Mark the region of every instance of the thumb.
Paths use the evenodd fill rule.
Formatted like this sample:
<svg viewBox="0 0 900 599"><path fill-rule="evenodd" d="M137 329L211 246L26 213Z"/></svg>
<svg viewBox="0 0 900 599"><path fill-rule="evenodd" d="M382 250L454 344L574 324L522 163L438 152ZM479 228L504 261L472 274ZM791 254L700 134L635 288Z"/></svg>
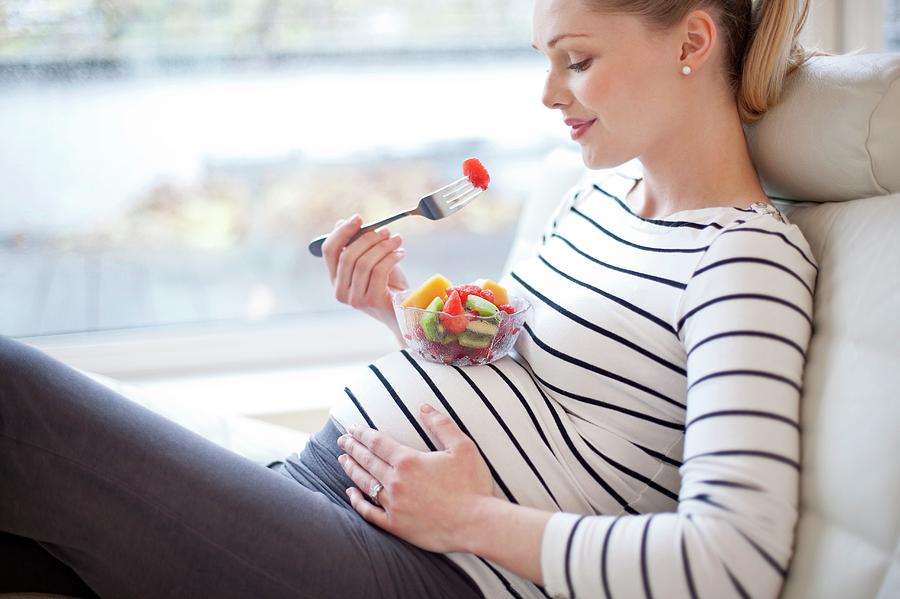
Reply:
<svg viewBox="0 0 900 599"><path fill-rule="evenodd" d="M457 447L459 444L468 440L468 438L451 418L427 404L423 404L420 408L421 418L426 427L433 433L444 447L451 450Z"/></svg>

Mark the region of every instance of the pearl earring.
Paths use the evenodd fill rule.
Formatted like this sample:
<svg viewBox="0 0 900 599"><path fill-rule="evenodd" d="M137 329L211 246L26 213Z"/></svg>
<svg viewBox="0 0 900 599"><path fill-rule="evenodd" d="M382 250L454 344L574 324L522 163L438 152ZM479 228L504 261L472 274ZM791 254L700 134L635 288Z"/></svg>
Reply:
<svg viewBox="0 0 900 599"><path fill-rule="evenodd" d="M692 70L690 66L684 66L682 69L682 73L687 76L688 74L689 76L692 72Z"/></svg>

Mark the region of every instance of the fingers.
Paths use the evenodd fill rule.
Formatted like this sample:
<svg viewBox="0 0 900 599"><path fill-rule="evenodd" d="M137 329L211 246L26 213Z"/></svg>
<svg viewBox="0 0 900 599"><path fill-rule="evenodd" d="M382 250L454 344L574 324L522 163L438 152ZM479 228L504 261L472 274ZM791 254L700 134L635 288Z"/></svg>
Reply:
<svg viewBox="0 0 900 599"><path fill-rule="evenodd" d="M360 490L355 488L350 488L345 491L350 499L352 507L367 521L389 532L390 532L390 521L385 510L371 503L365 498Z"/></svg>
<svg viewBox="0 0 900 599"><path fill-rule="evenodd" d="M376 265L371 274L365 296L364 301L368 306L377 303L380 295L390 288L390 284L391 274L399 262L405 257L406 253L405 249L401 247L390 252L380 261ZM405 284L405 278L400 282Z"/></svg>
<svg viewBox="0 0 900 599"><path fill-rule="evenodd" d="M323 257L328 267L330 279L333 282L335 278L337 269L338 261L342 250L361 227L362 221L361 217L357 214L346 220L339 220L332 231L328 236L322 246Z"/></svg>
<svg viewBox="0 0 900 599"><path fill-rule="evenodd" d="M353 453L348 448L363 449L391 469L402 458L406 455L415 452L415 450L399 443L390 436L375 429L365 426L354 425L350 427L349 434L338 439L338 444L366 467L366 462L359 459L362 454ZM367 467L367 469L381 481L386 483L389 471L373 471Z"/></svg>
<svg viewBox="0 0 900 599"><path fill-rule="evenodd" d="M374 485L379 481L363 467L352 457L348 454L343 454L338 459L345 472L355 485L367 495ZM378 495L379 502L386 501L386 492L382 489Z"/></svg>
<svg viewBox="0 0 900 599"><path fill-rule="evenodd" d="M330 278L335 290L335 297L339 302L363 309L384 304L384 295L393 270L405 255L405 251L402 247L402 238L398 235L391 236L388 230L370 231L349 242L360 230L362 221L358 214L345 221L338 221L322 246L323 256L328 268Z"/></svg>
<svg viewBox="0 0 900 599"><path fill-rule="evenodd" d="M468 450L468 445L472 444L471 438L467 437L451 418L427 404L423 404L420 408L421 419L423 423L430 431L434 433L439 442L447 449L453 451L457 451L464 448Z"/></svg>
<svg viewBox="0 0 900 599"><path fill-rule="evenodd" d="M390 234L386 230L382 240L371 247L358 257L354 265L352 277L348 291L348 303L354 307L361 307L371 305L369 299L378 300L380 294L385 293L387 274L399 261L404 256L393 253L401 249L402 239L399 235L386 236ZM383 276L384 280L380 287L374 280L377 269L389 269Z"/></svg>
<svg viewBox="0 0 900 599"><path fill-rule="evenodd" d="M336 277L334 281L335 291L335 296L341 303L348 303L355 307L361 307L361 303L366 294L368 288L372 270L377 263L394 250L398 249L403 240L397 235L391 237L387 229L376 232L368 232L348 246L344 248L337 261Z"/></svg>
<svg viewBox="0 0 900 599"><path fill-rule="evenodd" d="M370 482L380 481L386 484L392 473L393 467L387 462L376 454L365 444L355 439L350 435L345 435L338 439L338 445L352 458L355 463L365 470L366 475L372 477L376 480ZM361 486L361 488L368 490L369 486ZM350 463L350 467L354 466L354 463ZM361 483L367 483L364 479Z"/></svg>

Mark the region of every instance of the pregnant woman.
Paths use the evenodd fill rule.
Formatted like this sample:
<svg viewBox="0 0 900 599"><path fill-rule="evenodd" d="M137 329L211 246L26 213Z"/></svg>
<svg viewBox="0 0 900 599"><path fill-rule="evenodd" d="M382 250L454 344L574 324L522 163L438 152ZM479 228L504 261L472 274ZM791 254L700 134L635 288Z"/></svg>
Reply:
<svg viewBox="0 0 900 599"><path fill-rule="evenodd" d="M590 169L605 169L597 184L574 189L564 197L529 256L500 281L535 306L511 355L485 367L458 368L423 362L404 350L382 357L347 384L344 399L304 450L269 469L252 464L133 404L40 353L8 340L0 340L0 527L8 556L33 556L34 568L75 592L109 597L451 597L777 597L791 557L798 503L799 401L812 316L817 266L802 233L770 205L750 160L743 128L777 102L785 76L808 56L796 43L809 7L803 0L536 0L533 45L550 60L542 102L561 114ZM396 331L389 289L406 287L400 238L373 231L348 244L361 222L353 218L338 224L322 248L337 298L376 317ZM641 170L614 168L638 157Z"/></svg>

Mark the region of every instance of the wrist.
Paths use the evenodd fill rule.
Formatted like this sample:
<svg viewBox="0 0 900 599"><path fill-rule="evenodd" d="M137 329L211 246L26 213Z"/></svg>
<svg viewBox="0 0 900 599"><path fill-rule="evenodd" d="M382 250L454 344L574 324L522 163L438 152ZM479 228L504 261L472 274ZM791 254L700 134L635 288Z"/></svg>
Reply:
<svg viewBox="0 0 900 599"><path fill-rule="evenodd" d="M393 312L383 318L378 319L391 331L397 340L401 347L405 347L406 343L397 321L396 316Z"/></svg>
<svg viewBox="0 0 900 599"><path fill-rule="evenodd" d="M489 560L505 568L538 584L543 585L541 554L544 531L553 513L533 508L517 505L489 495L474 502L466 513L471 515L461 527L456 546L461 550Z"/></svg>
<svg viewBox="0 0 900 599"><path fill-rule="evenodd" d="M461 551L478 555L485 551L487 541L492 535L492 522L496 522L496 518L503 517L500 513L507 502L493 496L478 496L473 502L469 509L459 511L468 515L466 521L457 528L458 532L457 544Z"/></svg>

